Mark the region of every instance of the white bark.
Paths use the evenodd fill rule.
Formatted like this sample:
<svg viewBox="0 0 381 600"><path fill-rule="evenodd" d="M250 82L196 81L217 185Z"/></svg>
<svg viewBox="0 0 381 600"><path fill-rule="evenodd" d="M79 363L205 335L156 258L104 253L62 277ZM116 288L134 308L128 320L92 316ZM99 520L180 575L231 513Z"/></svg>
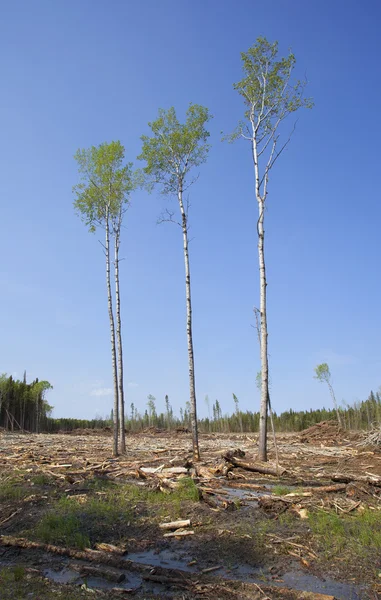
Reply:
<svg viewBox="0 0 381 600"><path fill-rule="evenodd" d="M119 221L116 225L115 236L115 290L116 312L116 321L117 329L116 333L118 352L118 383L119 405L120 431L119 429L120 450L124 454L126 450L125 439L125 410L124 393L123 370L123 354L121 328L120 301L119 274L119 255L120 235L121 217L119 217Z"/></svg>
<svg viewBox="0 0 381 600"><path fill-rule="evenodd" d="M119 421L118 398L118 375L116 351L115 336L115 329L113 312L110 273L110 239L109 208L106 209L105 228L105 243L106 265L106 280L108 300L108 309L110 326L112 361L113 381L114 397L113 420L114 425L113 432L113 455L118 457L118 427Z"/></svg>
<svg viewBox="0 0 381 600"><path fill-rule="evenodd" d="M181 224L183 236L183 244L185 268L186 298L186 314L187 324L186 328L187 332L188 354L189 381L190 387L190 410L193 448L193 456L195 461L200 461L200 456L198 438L197 413L196 403L195 380L194 357L193 346L192 323L191 287L188 242L188 232L187 215L184 207L182 186L180 186L178 193L178 198L182 220Z"/></svg>
<svg viewBox="0 0 381 600"><path fill-rule="evenodd" d="M329 380L327 378L327 382L330 392L333 402L335 410L337 415L337 419L340 427L342 427L342 422L341 417L339 412L337 403L333 388Z"/></svg>
<svg viewBox="0 0 381 600"><path fill-rule="evenodd" d="M267 288L264 248L264 239L265 235L264 226L264 202L258 202L259 211L258 230L258 247L260 280L260 308L261 366L262 379L260 409L259 436L259 459L263 461L267 461L267 427L268 405L269 390L268 371L268 340L267 321L266 286Z"/></svg>
<svg viewBox="0 0 381 600"><path fill-rule="evenodd" d="M259 433L259 459L262 461L267 461L267 426L269 387L268 366L268 342L267 319L267 289L265 258L265 240L264 219L266 192L266 187L262 195L260 187L261 183L260 179L256 135L256 129L253 123L253 132L252 147L255 177L255 188L259 214L257 223L258 241L258 250L260 281L260 342L261 364L261 391L260 410Z"/></svg>

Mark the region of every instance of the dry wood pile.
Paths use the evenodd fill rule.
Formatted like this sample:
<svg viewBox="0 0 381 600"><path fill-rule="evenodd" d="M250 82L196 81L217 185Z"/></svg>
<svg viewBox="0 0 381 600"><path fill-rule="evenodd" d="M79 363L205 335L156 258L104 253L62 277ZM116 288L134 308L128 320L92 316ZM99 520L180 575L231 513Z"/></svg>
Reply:
<svg viewBox="0 0 381 600"><path fill-rule="evenodd" d="M323 421L304 430L300 434L300 442L306 444L314 444L335 445L342 442L345 437L345 432L336 421L332 420L330 421Z"/></svg>
<svg viewBox="0 0 381 600"><path fill-rule="evenodd" d="M380 448L381 448L381 425L379 425L374 427L369 431L364 434L361 440L358 444L360 446L374 446Z"/></svg>

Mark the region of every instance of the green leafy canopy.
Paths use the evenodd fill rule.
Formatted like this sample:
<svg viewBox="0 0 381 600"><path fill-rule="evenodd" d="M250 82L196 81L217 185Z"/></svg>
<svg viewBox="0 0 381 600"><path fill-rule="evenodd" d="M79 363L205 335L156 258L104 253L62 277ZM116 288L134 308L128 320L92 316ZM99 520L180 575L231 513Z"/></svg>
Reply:
<svg viewBox="0 0 381 600"><path fill-rule="evenodd" d="M93 146L88 149L79 149L75 155L81 180L79 184L73 187L73 191L76 196L74 207L91 231L95 231L97 226L104 227L107 219L117 218L123 209L128 205L130 193L136 188L139 182L137 173L132 170L132 163L124 163L125 150L120 141L113 141L109 143L103 143L98 146Z"/></svg>
<svg viewBox="0 0 381 600"><path fill-rule="evenodd" d="M317 381L324 382L329 382L331 377L331 375L329 367L327 363L323 363L316 366L315 371L315 375L314 377L319 380Z"/></svg>
<svg viewBox="0 0 381 600"><path fill-rule="evenodd" d="M312 98L304 98L304 89L306 85L306 81L295 80L292 84L291 79L296 62L294 54L290 51L287 57L278 58L278 42L271 43L264 37L259 37L254 45L245 52L241 53L244 74L244 78L233 86L243 98L247 108L245 116L251 123L257 136L266 136L272 132L276 123L282 121L285 117L303 107L312 109L313 103ZM239 137L242 132L242 122L232 137L233 138Z"/></svg>
<svg viewBox="0 0 381 600"><path fill-rule="evenodd" d="M158 119L148 124L152 131L152 136L142 135L142 151L137 159L145 161L146 165L143 170L146 177L146 182L150 190L155 183L161 185L163 193L168 194L177 193L180 189L184 189L187 176L192 168L200 165L205 162L210 147L207 142L210 135L205 126L212 117L207 108L196 104L190 104L186 114L185 124L180 123L173 107L166 110L160 108Z"/></svg>

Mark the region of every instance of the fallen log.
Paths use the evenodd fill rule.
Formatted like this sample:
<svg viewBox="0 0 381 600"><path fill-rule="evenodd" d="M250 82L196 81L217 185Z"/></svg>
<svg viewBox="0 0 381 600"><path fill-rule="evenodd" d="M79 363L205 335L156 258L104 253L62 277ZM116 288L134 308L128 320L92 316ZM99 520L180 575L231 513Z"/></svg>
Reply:
<svg viewBox="0 0 381 600"><path fill-rule="evenodd" d="M243 469L248 471L255 472L268 475L279 476L285 473L286 469L280 466L278 468L274 466L255 463L250 463L236 458L228 454L223 456L224 459L235 467L239 467Z"/></svg>
<svg viewBox="0 0 381 600"><path fill-rule="evenodd" d="M337 473L332 475L331 476L331 480L337 482L346 483L356 482L367 483L374 486L381 487L381 477L375 476L366 475L362 476L363 475L343 474Z"/></svg>
<svg viewBox="0 0 381 600"><path fill-rule="evenodd" d="M191 522L188 518L187 520L181 520L170 522L160 524L159 527L166 530L177 529L191 526Z"/></svg>
<svg viewBox="0 0 381 600"><path fill-rule="evenodd" d="M238 482L232 481L234 482L229 482L228 487L240 489L257 490L266 490L265 486L260 484L256 484L243 482Z"/></svg>
<svg viewBox="0 0 381 600"><path fill-rule="evenodd" d="M118 569L130 569L142 572L152 569L152 566L138 563L97 550L88 549L82 550L78 550L66 547L57 546L40 542L31 541L24 538L18 538L11 536L6 536L2 535L0 538L0 545L5 546L29 549L34 549L41 550L62 556L66 556L70 558L107 565Z"/></svg>
<svg viewBox="0 0 381 600"><path fill-rule="evenodd" d="M170 475L175 475L186 474L188 473L188 469L184 467L176 466L178 467L171 467L167 468L163 465L157 468L149 467L140 467L139 471L146 475L155 475L162 474L167 476Z"/></svg>
<svg viewBox="0 0 381 600"><path fill-rule="evenodd" d="M164 534L163 537L169 538L170 537L184 537L190 535L194 535L194 531L192 530L177 530L179 531L169 532Z"/></svg>
<svg viewBox="0 0 381 600"><path fill-rule="evenodd" d="M101 551L108 552L122 556L126 554L127 550L124 548L119 547L111 544L105 543L99 543L95 545L96 549Z"/></svg>
<svg viewBox="0 0 381 600"><path fill-rule="evenodd" d="M126 594L135 594L138 588L121 588L115 587L111 589L112 594L113 593L122 596Z"/></svg>
<svg viewBox="0 0 381 600"><path fill-rule="evenodd" d="M148 574L150 575L144 575L143 578L145 580L152 581L158 583L184 587L192 586L192 582L190 580L184 579L177 577L171 577L164 575Z"/></svg>
<svg viewBox="0 0 381 600"><path fill-rule="evenodd" d="M115 569L90 565L74 564L69 564L69 568L80 573L81 575L86 576L92 576L102 578L115 583L120 583L126 579L126 577L124 573Z"/></svg>
<svg viewBox="0 0 381 600"><path fill-rule="evenodd" d="M302 491L298 492L298 491L293 492L285 495L286 498L301 496L305 496L307 497L313 494L324 493L331 493L338 492L346 490L347 484L343 483L339 483L341 484L336 484L324 486L316 487L304 487Z"/></svg>

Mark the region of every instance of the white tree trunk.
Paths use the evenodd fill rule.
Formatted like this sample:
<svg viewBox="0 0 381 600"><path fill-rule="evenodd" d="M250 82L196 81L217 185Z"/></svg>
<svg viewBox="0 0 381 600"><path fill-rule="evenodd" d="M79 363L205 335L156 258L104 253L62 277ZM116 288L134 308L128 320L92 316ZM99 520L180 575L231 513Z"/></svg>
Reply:
<svg viewBox="0 0 381 600"><path fill-rule="evenodd" d="M341 428L342 426L342 422L341 417L339 412L337 403L334 391L330 381L327 381L330 392L333 402L334 406L337 416L338 423Z"/></svg>
<svg viewBox="0 0 381 600"><path fill-rule="evenodd" d="M197 411L196 403L195 380L194 357L193 347L192 324L191 288L188 243L188 234L187 215L184 208L181 186L178 193L178 198L182 220L183 244L185 268L186 298L186 307L188 355L189 380L190 388L190 410L193 448L193 457L195 461L200 461L200 456L198 438Z"/></svg>
<svg viewBox="0 0 381 600"><path fill-rule="evenodd" d="M265 235L264 226L264 202L259 202L258 239L259 270L260 272L260 309L261 367L262 378L261 387L260 415L259 430L259 459L263 461L267 461L267 427L268 405L269 390L268 383L268 342L267 319L266 274L264 248L264 239Z"/></svg>
<svg viewBox="0 0 381 600"><path fill-rule="evenodd" d="M108 300L108 309L110 326L111 342L112 359L113 381L114 397L113 420L114 424L113 431L113 456L118 456L118 426L119 422L118 401L118 376L116 350L115 337L115 329L113 312L111 286L110 273L110 243L109 220L109 214L107 209L105 228L106 232L105 239L106 269L106 280Z"/></svg>
<svg viewBox="0 0 381 600"><path fill-rule="evenodd" d="M267 461L267 427L269 386L268 359L268 342L267 319L267 289L265 258L265 241L264 218L267 177L265 180L265 191L261 196L261 184L258 159L256 132L255 126L253 126L253 132L252 147L255 177L255 189L259 213L257 225L258 239L258 250L260 281L260 342L261 364L261 392L260 409L259 432L259 460L263 461Z"/></svg>
<svg viewBox="0 0 381 600"><path fill-rule="evenodd" d="M119 275L119 255L120 233L120 221L117 225L117 229L115 233L115 289L116 311L117 338L118 354L118 381L119 403L120 431L120 449L123 454L126 450L125 439L125 411L124 392L123 369L123 353L121 329L120 300Z"/></svg>

